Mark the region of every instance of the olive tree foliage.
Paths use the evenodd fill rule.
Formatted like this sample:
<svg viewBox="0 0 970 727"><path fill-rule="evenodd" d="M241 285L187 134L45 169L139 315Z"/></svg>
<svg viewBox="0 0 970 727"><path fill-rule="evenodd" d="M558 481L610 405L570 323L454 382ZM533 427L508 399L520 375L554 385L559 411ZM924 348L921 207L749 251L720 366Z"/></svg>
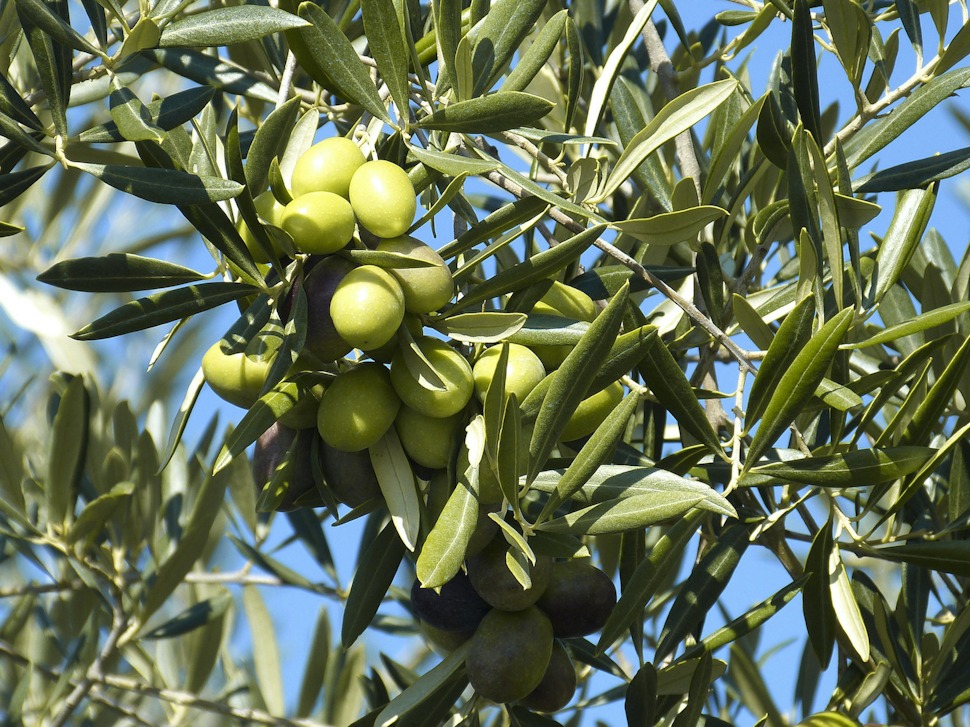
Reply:
<svg viewBox="0 0 970 727"><path fill-rule="evenodd" d="M970 151L961 148L887 168L879 154L916 123L929 132L948 99L970 82L970 25L963 1L863 0L737 2L697 28L684 27L675 1L381 0L234 4L183 0L5 0L0 3L0 224L5 356L0 414L0 715L10 724L583 724L594 714L631 725L794 724L825 707L813 724L963 724L970 695L970 542L965 537L970 507L970 252L948 245L929 223L939 189L967 167ZM405 168L421 198L415 228L430 229L459 286L459 297L421 322L469 355L500 341L574 346L562 369L522 402L491 394L469 417L463 470L450 467L444 490L433 490L394 450L380 475L383 496L351 511L324 497L325 506L274 514L287 470L257 494L244 452L293 401L287 365L274 366L259 402L226 429L196 405L207 314L222 305L239 317L225 338L242 343L270 322L281 337L280 359L296 360L305 339L305 309L291 304L306 261L297 253L258 266L237 230L243 219L267 251L284 233L258 221L253 198L268 189L285 202L292 164L315 139L335 134ZM502 484L501 520L523 579L536 553L591 557L617 582L620 600L600 634L566 640L581 686L567 708L549 716L482 700L467 685L461 650L441 660L425 646L408 611L411 578L439 586L459 570L478 515L474 487L487 466ZM319 613L305 614L298 685L285 690L268 589L299 589L320 595ZM579 401L619 378L628 394L587 442L563 444L558 437ZM527 314L555 279L601 303L593 323ZM761 549L788 583L774 594L751 583L743 608L721 599L740 563ZM766 649L794 636L801 655L797 695L780 693L758 664ZM338 582L331 546L342 523L366 517L353 583ZM784 38L763 89L751 87L745 53L779 27ZM838 107L817 72L819 56L853 91L854 105ZM801 604L805 631L772 630L776 613ZM410 638L405 657L381 651L385 633ZM115 379L123 358L152 370ZM314 570L303 574L286 564L295 549ZM816 694L821 672L834 676L832 693ZM908 44L916 67L896 63ZM182 440L191 416L198 441ZM228 552L241 568L223 571Z"/></svg>

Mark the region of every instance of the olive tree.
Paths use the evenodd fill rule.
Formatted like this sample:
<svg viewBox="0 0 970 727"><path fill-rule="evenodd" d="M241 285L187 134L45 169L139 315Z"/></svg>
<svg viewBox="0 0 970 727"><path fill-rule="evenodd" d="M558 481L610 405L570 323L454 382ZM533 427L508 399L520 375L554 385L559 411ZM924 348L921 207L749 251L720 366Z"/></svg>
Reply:
<svg viewBox="0 0 970 727"><path fill-rule="evenodd" d="M0 412L0 714L8 724L529 725L631 724L965 724L970 693L970 542L970 254L930 226L937 195L967 168L970 152L948 143L921 159L897 139L913 126L932 136L952 96L970 82L970 25L964 0L743 0L723 7L672 0L469 0L241 3L192 0L0 0L0 205L3 383ZM724 598L759 550L782 588L749 579L741 597ZM781 689L763 660L785 641L796 693ZM753 86L749 51L768 47L767 83ZM313 610L285 608L290 594L312 594ZM300 644L276 638L284 622L300 625ZM209 389L238 408L215 407Z"/></svg>

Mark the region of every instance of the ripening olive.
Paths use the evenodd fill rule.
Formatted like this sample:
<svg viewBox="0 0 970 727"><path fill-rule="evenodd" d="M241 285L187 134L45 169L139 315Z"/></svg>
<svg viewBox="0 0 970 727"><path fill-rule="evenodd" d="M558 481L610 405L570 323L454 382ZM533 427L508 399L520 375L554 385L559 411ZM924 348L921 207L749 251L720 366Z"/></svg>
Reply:
<svg viewBox="0 0 970 727"><path fill-rule="evenodd" d="M582 401L568 421L560 436L563 441L571 441L592 434L617 406L623 398L623 385L618 381L612 383L602 390L588 397Z"/></svg>
<svg viewBox="0 0 970 727"><path fill-rule="evenodd" d="M394 357L391 364L391 379L395 389L403 402L419 412L432 417L448 417L462 410L471 398L473 390L473 380L471 367L464 357L442 340L428 337L421 337L415 342L441 378L446 390L436 390L423 386L415 375L409 370L401 350Z"/></svg>
<svg viewBox="0 0 970 727"><path fill-rule="evenodd" d="M394 336L404 317L404 295L396 279L385 270L373 265L363 265L347 273L337 286L330 304L330 314L337 333L351 346L365 350L375 349L385 344Z"/></svg>
<svg viewBox="0 0 970 727"><path fill-rule="evenodd" d="M383 240L377 245L377 250L403 254L429 262L434 264L426 267L394 268L390 270L400 284L404 293L406 310L411 313L429 313L437 310L450 301L454 294L454 283L451 271L437 252L427 244L408 236L401 236L391 239Z"/></svg>
<svg viewBox="0 0 970 727"><path fill-rule="evenodd" d="M419 580L415 579L411 589L411 604L414 614L424 622L439 629L450 631L459 631L474 630L491 608L477 593L464 573L459 572L436 593L434 589L422 587Z"/></svg>
<svg viewBox="0 0 970 727"><path fill-rule="evenodd" d="M542 680L551 657L553 642L552 628L546 616L533 605L525 610L510 612L493 609L483 619L472 638L466 658L466 671L470 684L480 696L496 702L513 702L524 698L537 687Z"/></svg>
<svg viewBox="0 0 970 727"><path fill-rule="evenodd" d="M284 207L280 226L292 237L295 248L301 252L313 254L328 254L340 250L352 239L355 227L353 208L346 199L330 192L320 191L297 196Z"/></svg>
<svg viewBox="0 0 970 727"><path fill-rule="evenodd" d="M405 451L414 462L431 469L446 468L451 460L456 438L462 427L464 417L461 412L445 418L429 417L405 405L401 407L395 422L395 427Z"/></svg>
<svg viewBox="0 0 970 727"><path fill-rule="evenodd" d="M254 339L244 352L230 353L224 351L222 341L218 341L209 348L202 358L202 370L205 380L216 394L223 399L239 407L250 408L258 399L272 363L272 352L257 353L258 348L253 344L259 339Z"/></svg>
<svg viewBox="0 0 970 727"><path fill-rule="evenodd" d="M479 553L467 559L468 575L472 585L481 597L494 608L506 611L517 611L527 608L537 602L547 587L552 570L553 561L549 556L537 555L535 564L531 566L529 573L532 583L530 588L525 589L510 571L506 561L508 547L503 538L497 538Z"/></svg>
<svg viewBox="0 0 970 727"><path fill-rule="evenodd" d="M316 432L302 432L288 428L280 422L276 422L256 440L251 463L254 481L259 493L270 484L276 471L284 461L289 450L293 448L293 457L284 491L275 510L284 511L295 509L297 501L313 493L315 502L318 497L313 476L312 455L313 449L312 438L317 436Z"/></svg>
<svg viewBox="0 0 970 727"><path fill-rule="evenodd" d="M536 605L549 617L557 638L568 638L588 635L601 629L605 624L617 601L616 589L611 579L602 571L583 558L553 563L549 583Z"/></svg>
<svg viewBox="0 0 970 727"><path fill-rule="evenodd" d="M555 712L565 707L573 697L577 686L577 675L572 661L561 642L557 639L554 643L549 663L544 675L538 686L524 698L518 701L522 705L537 712Z"/></svg>
<svg viewBox="0 0 970 727"><path fill-rule="evenodd" d="M305 348L313 354L322 362L333 361L347 354L353 347L340 336L335 327L330 310L332 300L337 287L347 274L354 270L356 266L351 262L339 256L328 256L320 262L307 274L303 284L306 297L307 309Z"/></svg>
<svg viewBox="0 0 970 727"><path fill-rule="evenodd" d="M368 161L356 170L350 183L349 199L360 224L370 232L380 238L394 238L404 234L412 223L416 210L415 192L407 173L400 167L387 160Z"/></svg>
<svg viewBox="0 0 970 727"><path fill-rule="evenodd" d="M293 170L291 185L291 192L294 197L318 191L330 192L347 199L349 195L350 182L355 172L366 161L364 155L354 142L344 137L331 137L313 145L298 158Z"/></svg>
<svg viewBox="0 0 970 727"><path fill-rule="evenodd" d="M546 375L542 362L532 350L520 344L508 343L509 351L506 369L506 393L515 395L521 403ZM495 375L502 347L498 345L485 350L476 361L473 370L476 394L480 400L484 402L488 388Z"/></svg>
<svg viewBox="0 0 970 727"><path fill-rule="evenodd" d="M324 441L336 449L352 452L363 450L375 444L391 427L400 407L400 401L393 388L386 368L378 363L366 362L358 364L338 375L328 387L321 399L317 422L318 429Z"/></svg>
<svg viewBox="0 0 970 727"><path fill-rule="evenodd" d="M282 218L285 207L279 203L271 191L266 191L254 198L254 202L258 216L267 223L276 227L281 227ZM270 263L270 258L257 241L249 226L240 218L237 228L253 259L257 263ZM274 247L274 251L278 256L282 251ZM269 236L271 243L273 238Z"/></svg>
<svg viewBox="0 0 970 727"><path fill-rule="evenodd" d="M321 442L322 472L327 485L336 500L351 507L356 507L368 501L382 496L379 484L367 451L346 452L330 446L325 442Z"/></svg>

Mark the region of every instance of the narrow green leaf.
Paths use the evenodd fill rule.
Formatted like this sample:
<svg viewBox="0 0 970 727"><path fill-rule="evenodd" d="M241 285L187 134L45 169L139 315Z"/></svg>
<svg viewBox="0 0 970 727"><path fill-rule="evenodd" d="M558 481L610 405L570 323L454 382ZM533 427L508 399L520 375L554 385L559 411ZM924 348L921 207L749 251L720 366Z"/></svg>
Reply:
<svg viewBox="0 0 970 727"><path fill-rule="evenodd" d="M405 549L392 523L388 523L381 531L363 550L347 599L341 627L341 644L347 650L370 625L382 603L405 554Z"/></svg>
<svg viewBox="0 0 970 727"><path fill-rule="evenodd" d="M284 715L285 707L279 649L271 616L256 586L244 586L242 600L251 633L253 646L253 657L256 675L256 680L261 696L271 714Z"/></svg>
<svg viewBox="0 0 970 727"><path fill-rule="evenodd" d="M937 327L954 319L970 309L970 302L961 302L947 305L921 313L918 317L889 327L878 333L861 341L843 344L840 348L849 350L858 349L890 342L911 335Z"/></svg>
<svg viewBox="0 0 970 727"><path fill-rule="evenodd" d="M788 427L817 389L837 352L838 347L852 322L853 310L847 308L826 322L795 357L790 366L783 374L765 409L764 415L746 455L744 470L750 469L784 430Z"/></svg>
<svg viewBox="0 0 970 727"><path fill-rule="evenodd" d="M618 222L613 222L611 226L630 236L650 245L661 246L671 246L682 242L691 240L708 225L728 215L727 211L719 207L706 205L664 213L641 219L630 219Z"/></svg>
<svg viewBox="0 0 970 727"><path fill-rule="evenodd" d="M553 377L536 420L529 448L530 457L527 482L531 482L543 467L570 418L586 395L589 385L589 379L603 361L614 342L625 312L628 298L628 287L624 287L592 323L583 337L570 352Z"/></svg>
<svg viewBox="0 0 970 727"><path fill-rule="evenodd" d="M833 39L837 54L851 83L856 87L860 85L870 43L871 33L871 22L865 10L853 0L823 0L825 23Z"/></svg>
<svg viewBox="0 0 970 727"><path fill-rule="evenodd" d="M536 254L519 264L501 271L482 283L473 287L461 298L443 311L445 316L454 311L477 305L494 297L522 289L561 270L565 265L578 258L595 240L604 229L606 225L595 225L555 246Z"/></svg>
<svg viewBox="0 0 970 727"><path fill-rule="evenodd" d="M909 190L902 193L897 200L897 205L885 236L880 243L876 258L876 264L873 272L870 296L874 304L878 304L899 279L919 245L935 204L937 193L936 186L925 189Z"/></svg>
<svg viewBox="0 0 970 727"><path fill-rule="evenodd" d="M644 160L664 144L691 127L728 99L737 87L737 81L726 79L688 91L664 106L642 131L637 134L626 147L617 162L604 187L596 197L588 202L595 204L608 199Z"/></svg>
<svg viewBox="0 0 970 727"><path fill-rule="evenodd" d="M218 282L199 284L162 292L124 304L74 333L70 337L80 340L94 340L112 337L152 327L187 317L252 294L254 289L244 284Z"/></svg>
<svg viewBox="0 0 970 727"><path fill-rule="evenodd" d="M836 616L834 611L830 581L830 564L834 545L832 535L832 521L831 516L827 523L819 529L814 538L806 560L805 568L809 577L803 589L803 612L811 646L823 670L830 661L835 642Z"/></svg>
<svg viewBox="0 0 970 727"><path fill-rule="evenodd" d="M498 162L467 157L431 149L409 146L408 153L416 159L430 168L450 176L457 176L461 174L474 175L485 174L498 168Z"/></svg>
<svg viewBox="0 0 970 727"><path fill-rule="evenodd" d="M558 12L544 24L538 35L512 69L501 88L500 92L523 91L547 63L558 46L562 37L568 17L568 12L564 9Z"/></svg>
<svg viewBox="0 0 970 727"><path fill-rule="evenodd" d="M722 451L721 444L692 388L683 371L660 337L656 336L651 339L645 357L637 368L645 383L664 406L677 420L680 426L717 453Z"/></svg>
<svg viewBox="0 0 970 727"><path fill-rule="evenodd" d="M29 18L31 22L61 44L70 48L97 56L101 56L101 51L81 35L72 27L67 19L63 18L47 3L42 0L15 0L18 13L25 17Z"/></svg>
<svg viewBox="0 0 970 727"><path fill-rule="evenodd" d="M807 0L795 0L793 7L791 46L791 60L793 93L801 121L806 129L820 146L826 141L821 138L820 108L818 82L818 73L814 43L812 17Z"/></svg>
<svg viewBox="0 0 970 727"><path fill-rule="evenodd" d="M278 92L267 84L259 80L244 67L199 51L185 48L161 48L142 51L142 55L151 59L172 72L196 83L206 85L233 94L237 94L271 103L276 103Z"/></svg>
<svg viewBox="0 0 970 727"><path fill-rule="evenodd" d="M228 45L261 38L268 35L292 29L306 27L307 21L283 10L259 5L243 5L227 7L217 7L177 19L164 26L158 43L159 47L203 47Z"/></svg>
<svg viewBox="0 0 970 727"><path fill-rule="evenodd" d="M655 659L660 660L672 653L678 643L702 620L717 601L729 581L749 543L749 529L741 523L726 528L693 569L677 596L666 619L655 654Z"/></svg>
<svg viewBox="0 0 970 727"><path fill-rule="evenodd" d="M177 546L159 565L150 579L136 616L136 624L141 626L162 606L171 594L182 582L195 563L203 554L209 539L210 529L221 509L226 487L226 472L206 477L196 495L192 510Z"/></svg>
<svg viewBox="0 0 970 727"><path fill-rule="evenodd" d="M481 24L468 34L472 42L472 65L476 74L472 95L478 97L488 91L505 71L511 62L515 53L521 48L523 40L532 32L545 6L544 0L497 0L489 9Z"/></svg>
<svg viewBox="0 0 970 727"><path fill-rule="evenodd" d="M361 7L365 34L379 71L387 86L398 109L398 115L402 122L407 120L409 107L408 60L408 52L405 46L404 33L394 3L387 0L362 0Z"/></svg>
<svg viewBox="0 0 970 727"><path fill-rule="evenodd" d="M688 649L680 658L684 660L689 659L694 656L700 651L705 649L711 652L723 646L734 642L759 628L799 594L808 580L808 576L803 576L784 587L767 599L752 607L746 612L704 638L695 646Z"/></svg>
<svg viewBox="0 0 970 727"><path fill-rule="evenodd" d="M231 594L224 592L212 598L203 600L189 607L162 624L139 636L140 639L157 640L177 637L191 632L221 617L233 602Z"/></svg>
<svg viewBox="0 0 970 727"><path fill-rule="evenodd" d="M970 24L964 24L946 47L935 70L937 74L941 74L953 68L970 54Z"/></svg>
<svg viewBox="0 0 970 727"><path fill-rule="evenodd" d="M484 312L476 313L460 314L441 319L434 322L435 329L447 336L466 343L497 343L508 339L521 329L529 318L522 313Z"/></svg>
<svg viewBox="0 0 970 727"><path fill-rule="evenodd" d="M91 292L123 292L164 288L202 280L208 276L175 263L126 253L110 253L104 256L80 258L58 262L36 277L38 281L64 289Z"/></svg>
<svg viewBox="0 0 970 727"><path fill-rule="evenodd" d="M903 562L921 566L937 571L966 577L970 575L970 541L958 540L945 540L929 541L911 540L906 542L873 549L870 556L898 562Z"/></svg>
<svg viewBox="0 0 970 727"><path fill-rule="evenodd" d="M628 727L652 727L656 724L657 690L657 672L655 666L648 662L641 666L626 688L624 700L624 708ZM602 649L598 646L598 651Z"/></svg>
<svg viewBox="0 0 970 727"><path fill-rule="evenodd" d="M855 599L837 542L832 549L829 566L829 585L834 613L841 629L846 636L857 656L863 661L869 661L870 647L869 636L862 618L859 607Z"/></svg>
<svg viewBox="0 0 970 727"><path fill-rule="evenodd" d="M945 368L921 400L899 439L901 445L914 445L928 442L931 432L940 427L942 421L945 417L944 413L963 376L970 368L970 338L967 338L947 364Z"/></svg>
<svg viewBox="0 0 970 727"><path fill-rule="evenodd" d="M856 193L875 193L925 187L937 181L957 175L970 168L970 146L952 151L942 153L883 169L865 176L853 183Z"/></svg>
<svg viewBox="0 0 970 727"><path fill-rule="evenodd" d="M67 542L72 545L83 543L100 535L119 506L130 497L134 490L134 484L130 482L121 482L112 487L109 491L92 500L83 508L67 534Z"/></svg>
<svg viewBox="0 0 970 727"><path fill-rule="evenodd" d="M757 121L768 95L764 95L749 106L735 124L725 141L712 157L711 165L705 180L701 200L712 204L717 201L719 194L719 189L726 179L729 172L738 162L742 147L747 141L751 129Z"/></svg>
<svg viewBox="0 0 970 727"><path fill-rule="evenodd" d="M916 52L918 58L922 58L923 52L922 30L920 20L920 10L912 0L895 0L895 7L902 25L912 45Z"/></svg>
<svg viewBox="0 0 970 727"><path fill-rule="evenodd" d="M253 195L259 194L266 186L270 167L274 159L283 157L300 109L300 100L294 97L275 109L266 118L256 131L254 138L246 157L245 177L248 188Z"/></svg>
<svg viewBox="0 0 970 727"><path fill-rule="evenodd" d="M155 125L149 112L136 95L128 88L123 85L117 76L112 76L110 84L110 111L112 119L119 133L125 140L134 141L152 140L160 143L164 138L164 132Z"/></svg>
<svg viewBox="0 0 970 727"><path fill-rule="evenodd" d="M306 663L303 672L296 709L296 716L306 717L311 714L323 686L329 660L330 648L330 626L327 607L321 607L316 622L312 638L309 643Z"/></svg>
<svg viewBox="0 0 970 727"><path fill-rule="evenodd" d="M392 428L374 445L368 451L382 494L391 516L392 521L402 541L409 551L414 551L417 543L421 525L420 511L421 505L415 480L408 460L395 430Z"/></svg>
<svg viewBox="0 0 970 727"><path fill-rule="evenodd" d="M784 376L793 363L798 354L811 338L816 309L814 296L807 296L787 315L773 338L751 386L745 414L745 426L749 429L760 419Z"/></svg>
<svg viewBox="0 0 970 727"><path fill-rule="evenodd" d="M478 523L479 504L470 481L471 474L467 469L456 485L442 511L424 542L416 564L416 574L423 588L436 588L448 582L458 573L464 560L467 545Z"/></svg>
<svg viewBox="0 0 970 727"><path fill-rule="evenodd" d="M62 1L46 2L36 0L27 3L17 2L16 9L29 47L33 56L42 87L45 92L55 131L59 136L68 137L66 112L70 98L72 86L71 52L69 44L59 44L46 28L56 26L63 30L61 23L70 26L68 4ZM33 17L43 15L39 25ZM52 19L50 15L56 15L62 23Z"/></svg>
<svg viewBox="0 0 970 727"><path fill-rule="evenodd" d="M420 128L465 133L494 133L532 124L548 114L554 107L553 103L541 97L518 91L511 91L478 97L452 103L435 111L429 116L419 119L416 126Z"/></svg>
<svg viewBox="0 0 970 727"><path fill-rule="evenodd" d="M48 522L58 526L64 525L73 517L74 505L78 494L89 445L88 440L90 409L90 399L82 377L76 376L71 378L60 398L52 425L45 492Z"/></svg>
<svg viewBox="0 0 970 727"><path fill-rule="evenodd" d="M901 446L876 449L857 450L841 454L790 460L756 467L749 471L753 475L763 475L791 482L822 487L861 487L893 481L919 470L933 454L935 450L926 447L912 446Z"/></svg>
<svg viewBox="0 0 970 727"><path fill-rule="evenodd" d="M640 495L602 502L542 523L536 526L538 530L579 536L608 534L640 529L679 517L704 501L703 496L688 492L663 492L646 495Z"/></svg>
<svg viewBox="0 0 970 727"><path fill-rule="evenodd" d="M36 182L53 166L54 162L41 166L31 167L15 172L0 175L0 207L15 199L28 189Z"/></svg>
<svg viewBox="0 0 970 727"><path fill-rule="evenodd" d="M627 424L639 405L639 394L631 391L610 415L604 420L585 444L559 480L542 510L538 520L542 521L556 511L560 505L567 501L587 484L601 465L605 464L626 431ZM532 483L534 487L541 475Z"/></svg>
<svg viewBox="0 0 970 727"><path fill-rule="evenodd" d="M607 99L630 50L639 38L658 3L658 0L649 0L640 6L629 25L625 28L623 36L612 49L604 64L601 72L597 78L590 93L584 134L593 135L600 123Z"/></svg>
<svg viewBox="0 0 970 727"><path fill-rule="evenodd" d="M312 55L313 65L304 68L316 81L346 100L361 106L378 118L389 123L390 118L367 69L360 60L354 48L347 37L334 21L323 9L311 2L302 2L299 7L300 16L311 23L311 27L300 28L296 30Z"/></svg>
<svg viewBox="0 0 970 727"><path fill-rule="evenodd" d="M926 115L938 104L951 96L970 81L970 68L958 68L939 75L920 87L887 116L868 125L853 140L847 152L847 164L850 169L856 168L899 136L907 129Z"/></svg>
<svg viewBox="0 0 970 727"><path fill-rule="evenodd" d="M0 74L0 112L10 118L13 122L22 124L36 131L42 130L44 126L30 107L24 100L19 92L10 82L5 74Z"/></svg>
<svg viewBox="0 0 970 727"><path fill-rule="evenodd" d="M106 165L75 162L71 165L91 174L107 184L119 190L146 200L163 204L196 205L230 199L238 195L243 188L242 184L218 177L198 175L176 170L111 164Z"/></svg>

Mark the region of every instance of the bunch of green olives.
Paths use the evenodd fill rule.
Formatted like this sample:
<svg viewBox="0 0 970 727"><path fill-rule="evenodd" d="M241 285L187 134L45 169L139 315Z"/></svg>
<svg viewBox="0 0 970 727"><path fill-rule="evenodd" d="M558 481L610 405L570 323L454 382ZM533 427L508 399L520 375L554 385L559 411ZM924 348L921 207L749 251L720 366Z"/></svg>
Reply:
<svg viewBox="0 0 970 727"><path fill-rule="evenodd" d="M499 536L467 559L467 573L460 573L436 592L415 581L411 590L411 607L427 640L446 652L470 640L465 669L470 683L480 696L501 703L517 702L538 712L554 712L566 706L575 692L577 680L574 666L563 641L588 635L602 628L617 602L614 582L601 570L582 559L558 561L540 554L530 572L531 584L525 589L506 566L507 543Z"/></svg>

